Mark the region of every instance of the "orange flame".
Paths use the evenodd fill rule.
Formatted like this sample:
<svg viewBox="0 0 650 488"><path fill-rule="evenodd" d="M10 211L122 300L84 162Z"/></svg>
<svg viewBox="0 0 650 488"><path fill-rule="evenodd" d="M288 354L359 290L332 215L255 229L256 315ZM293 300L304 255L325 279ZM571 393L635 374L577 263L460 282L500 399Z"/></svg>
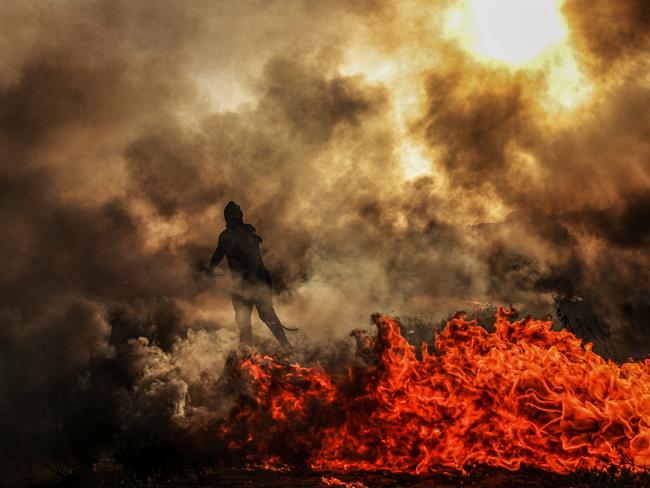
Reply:
<svg viewBox="0 0 650 488"><path fill-rule="evenodd" d="M433 354L424 345L421 358L400 334L397 319L377 315L378 336L374 339L375 365L348 369L348 375L334 376L320 368L307 368L294 364L284 364L270 357L255 355L241 363L242 372L253 392L253 400L240 406L221 431L231 438L230 446L262 459L277 454L290 464L304 462L313 469L333 471L377 470L418 474L463 469L477 463L514 470L528 465L563 474L580 469L605 470L613 466L638 470L650 467L650 360L620 365L604 360L568 331L551 331L552 323L529 318L511 323L509 312L499 308L494 332L489 333L475 322L453 317L437 337Z"/></svg>
<svg viewBox="0 0 650 488"><path fill-rule="evenodd" d="M329 486L345 488L368 488L363 482L346 482L334 477L322 477L321 481L325 486Z"/></svg>

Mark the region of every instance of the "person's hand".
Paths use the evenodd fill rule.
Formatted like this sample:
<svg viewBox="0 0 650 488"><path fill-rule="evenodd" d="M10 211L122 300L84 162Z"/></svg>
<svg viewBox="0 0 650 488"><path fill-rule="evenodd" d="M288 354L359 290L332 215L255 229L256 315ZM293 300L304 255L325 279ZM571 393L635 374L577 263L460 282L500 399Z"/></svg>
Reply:
<svg viewBox="0 0 650 488"><path fill-rule="evenodd" d="M204 275L204 276L209 277L213 276L213 268L212 270L209 266L201 265L199 267L199 272Z"/></svg>

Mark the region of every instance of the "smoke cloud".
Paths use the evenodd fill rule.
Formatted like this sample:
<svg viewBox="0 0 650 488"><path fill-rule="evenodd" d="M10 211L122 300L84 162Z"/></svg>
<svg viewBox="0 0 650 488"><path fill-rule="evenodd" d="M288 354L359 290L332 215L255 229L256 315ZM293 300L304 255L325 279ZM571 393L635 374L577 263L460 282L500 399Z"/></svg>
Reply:
<svg viewBox="0 0 650 488"><path fill-rule="evenodd" d="M611 325L611 355L617 359L642 356L649 350L649 166L648 9L641 0L594 1L566 0L562 9L570 32L569 47L592 89L584 101L569 109L557 109L551 102L553 66L520 71L475 59L443 32L449 2L409 0L387 2L286 0L273 2L70 1L4 2L0 8L0 226L0 458L52 462L64 456L89 464L109 446L124 461L136 450L177 441L192 452L208 452L209 427L228 407L228 380L223 373L229 352L238 347L227 278L208 280L197 275L197 266L208 261L223 225L222 210L228 199L237 201L264 240L264 258L275 282L277 311L286 324L301 327L297 340L309 356L318 341L346 345L348 331L366 324L373 311L440 319L474 304L506 304L539 316L556 313L558 300L579 298L587 313ZM406 171L411 153L425 170L411 178ZM261 343L270 342L270 333L258 321L253 328Z"/></svg>

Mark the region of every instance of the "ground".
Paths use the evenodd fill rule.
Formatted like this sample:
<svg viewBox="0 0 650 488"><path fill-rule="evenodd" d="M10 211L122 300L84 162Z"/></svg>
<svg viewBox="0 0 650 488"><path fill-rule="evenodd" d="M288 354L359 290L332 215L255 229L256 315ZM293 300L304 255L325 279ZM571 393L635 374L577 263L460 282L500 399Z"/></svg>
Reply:
<svg viewBox="0 0 650 488"><path fill-rule="evenodd" d="M181 475L135 476L117 468L109 469L105 468L74 473L61 480L12 484L0 483L0 487L8 486L49 488L68 487L95 487L99 488L126 487L146 487L253 488L278 488L325 487L324 478L329 481L330 486L349 488L395 488L404 487L413 488L476 487L497 488L514 487L619 488L650 487L650 474L633 475L625 472L620 478L609 474L580 473L567 476L563 476L532 469L525 469L514 473L505 470L486 468L476 468L466 475L455 474L415 477L403 475L365 473L345 474L302 472L272 472L261 470L230 469L210 469L202 473L194 472Z"/></svg>

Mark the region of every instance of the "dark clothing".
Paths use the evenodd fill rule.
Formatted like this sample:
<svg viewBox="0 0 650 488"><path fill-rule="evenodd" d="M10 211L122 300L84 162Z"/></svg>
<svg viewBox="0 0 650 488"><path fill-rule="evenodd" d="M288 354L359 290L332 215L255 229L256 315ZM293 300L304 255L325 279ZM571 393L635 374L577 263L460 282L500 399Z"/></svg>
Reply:
<svg viewBox="0 0 650 488"><path fill-rule="evenodd" d="M252 340L251 315L254 306L257 310L260 318L269 328L282 345L288 346L288 342L282 325L273 307L272 300L272 284L270 274L262 260L260 249L261 238L256 232L252 225L243 223L240 216L226 220L227 228L220 234L217 247L211 259L210 269L214 268L226 256L233 281L231 297L235 313L235 319L239 328L241 341L249 344Z"/></svg>
<svg viewBox="0 0 650 488"><path fill-rule="evenodd" d="M238 290L230 294L235 312L235 319L239 329L242 342L251 344L252 338L251 315L254 306L255 307L261 320L266 324L281 344L286 345L287 341L284 329L273 307L272 300L272 290L271 286L263 284L263 285L243 287Z"/></svg>
<svg viewBox="0 0 650 488"><path fill-rule="evenodd" d="M234 280L245 282L262 283L271 284L270 274L263 263L260 251L260 244L261 240L253 226L242 222L241 225L228 228L220 234L217 247L211 260L211 266L218 264L225 255L227 259L231 274Z"/></svg>

